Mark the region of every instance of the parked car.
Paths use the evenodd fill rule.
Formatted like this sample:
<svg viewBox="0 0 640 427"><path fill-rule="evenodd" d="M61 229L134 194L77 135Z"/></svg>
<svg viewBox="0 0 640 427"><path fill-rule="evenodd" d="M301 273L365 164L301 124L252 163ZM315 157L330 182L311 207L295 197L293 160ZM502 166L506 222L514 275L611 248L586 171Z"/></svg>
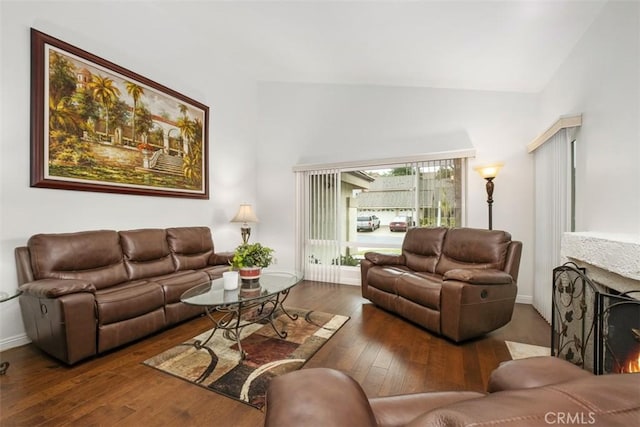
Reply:
<svg viewBox="0 0 640 427"><path fill-rule="evenodd" d="M369 215L367 216L358 216L357 221L357 231L367 230L372 231L380 227L380 219L375 215Z"/></svg>
<svg viewBox="0 0 640 427"><path fill-rule="evenodd" d="M400 231L407 231L407 229L413 225L412 217L406 216L396 216L389 224L389 228L391 232Z"/></svg>

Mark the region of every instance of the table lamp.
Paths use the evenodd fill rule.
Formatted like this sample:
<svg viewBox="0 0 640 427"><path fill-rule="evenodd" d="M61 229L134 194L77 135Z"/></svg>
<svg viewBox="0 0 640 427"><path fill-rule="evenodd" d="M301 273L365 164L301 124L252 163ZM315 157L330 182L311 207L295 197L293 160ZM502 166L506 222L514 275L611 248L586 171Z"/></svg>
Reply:
<svg viewBox="0 0 640 427"><path fill-rule="evenodd" d="M241 232L243 243L245 244L247 243L251 233L251 229L248 223L253 222L258 222L258 219L253 211L251 204L241 204L239 210L230 222L237 223L242 223L241 228Z"/></svg>

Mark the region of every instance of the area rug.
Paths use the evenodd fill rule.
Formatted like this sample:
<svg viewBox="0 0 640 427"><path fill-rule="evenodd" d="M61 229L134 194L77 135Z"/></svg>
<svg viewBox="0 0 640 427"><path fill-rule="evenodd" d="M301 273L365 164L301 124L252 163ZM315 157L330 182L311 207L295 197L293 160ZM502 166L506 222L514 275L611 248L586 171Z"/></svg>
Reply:
<svg viewBox="0 0 640 427"><path fill-rule="evenodd" d="M550 348L548 347L539 346L509 341L505 341L505 342L513 360L531 357L540 356L549 356L551 353Z"/></svg>
<svg viewBox="0 0 640 427"><path fill-rule="evenodd" d="M257 324L246 326L241 332L241 346L248 356L242 361L236 339L228 339L223 336L223 331L218 330L204 348L197 349L195 344L196 340L202 342L210 336L210 330L193 338L143 362L144 364L260 409L264 406L266 389L271 378L298 369L330 339L350 317L294 308L287 308L287 312L298 315L297 320L291 320L286 314L280 314L274 321L277 328L287 332L287 337L281 338L277 335L270 324Z"/></svg>

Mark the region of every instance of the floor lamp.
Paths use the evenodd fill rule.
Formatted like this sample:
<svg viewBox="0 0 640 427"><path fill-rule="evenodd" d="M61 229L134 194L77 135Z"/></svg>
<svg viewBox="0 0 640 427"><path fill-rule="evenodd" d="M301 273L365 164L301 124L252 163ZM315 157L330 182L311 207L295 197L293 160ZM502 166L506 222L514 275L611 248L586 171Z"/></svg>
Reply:
<svg viewBox="0 0 640 427"><path fill-rule="evenodd" d="M490 164L492 165L480 166L473 168L487 181L486 186L488 210L488 229L492 231L492 211L493 197L494 185L493 181L504 164L502 163Z"/></svg>
<svg viewBox="0 0 640 427"><path fill-rule="evenodd" d="M251 204L241 204L239 210L230 222L237 223L242 223L241 228L241 233L243 244L247 244L249 238L251 233L251 229L248 223L253 222L258 222L258 219L253 211Z"/></svg>

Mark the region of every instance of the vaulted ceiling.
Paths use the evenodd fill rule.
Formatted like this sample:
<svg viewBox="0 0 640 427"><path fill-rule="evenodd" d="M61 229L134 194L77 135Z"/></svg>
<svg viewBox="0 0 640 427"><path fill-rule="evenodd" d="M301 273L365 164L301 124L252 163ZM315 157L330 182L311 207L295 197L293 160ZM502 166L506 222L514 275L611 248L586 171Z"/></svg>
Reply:
<svg viewBox="0 0 640 427"><path fill-rule="evenodd" d="M538 92L544 87L600 12L605 2L598 0L415 1L236 1L156 2L153 6L163 8L172 19L188 23L189 28L207 41L205 50L227 49L228 57L247 62L257 80L360 84L372 84L528 92Z"/></svg>

